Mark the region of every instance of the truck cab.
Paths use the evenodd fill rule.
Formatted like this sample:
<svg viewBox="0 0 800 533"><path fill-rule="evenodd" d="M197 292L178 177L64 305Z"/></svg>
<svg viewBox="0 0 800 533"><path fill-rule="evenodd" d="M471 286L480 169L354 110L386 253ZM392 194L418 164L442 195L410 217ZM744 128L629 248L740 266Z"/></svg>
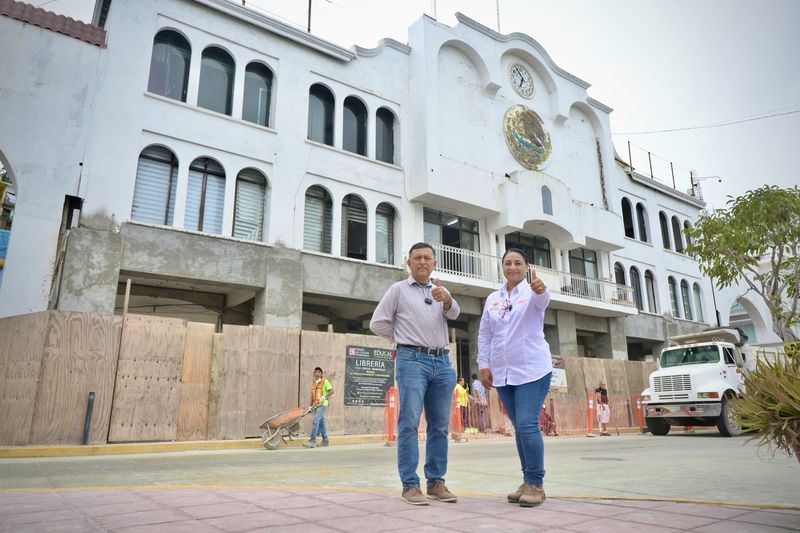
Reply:
<svg viewBox="0 0 800 533"><path fill-rule="evenodd" d="M672 426L716 426L723 436L735 436L741 433L741 427L731 418L730 401L744 394L744 376L755 364L755 359L745 343L747 338L740 330L733 328L717 328L701 332L672 337L668 338L668 346L660 353L659 368L649 376L649 387L643 391L641 396L647 429L655 435L666 435Z"/></svg>

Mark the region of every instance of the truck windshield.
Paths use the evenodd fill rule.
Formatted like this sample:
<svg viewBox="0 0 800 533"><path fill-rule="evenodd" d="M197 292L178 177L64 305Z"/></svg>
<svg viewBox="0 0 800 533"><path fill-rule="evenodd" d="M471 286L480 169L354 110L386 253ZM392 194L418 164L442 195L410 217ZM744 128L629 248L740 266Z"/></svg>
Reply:
<svg viewBox="0 0 800 533"><path fill-rule="evenodd" d="M678 348L667 350L661 354L661 367L664 368L685 365L711 363L717 363L720 359L718 346L714 345L703 346L687 348Z"/></svg>

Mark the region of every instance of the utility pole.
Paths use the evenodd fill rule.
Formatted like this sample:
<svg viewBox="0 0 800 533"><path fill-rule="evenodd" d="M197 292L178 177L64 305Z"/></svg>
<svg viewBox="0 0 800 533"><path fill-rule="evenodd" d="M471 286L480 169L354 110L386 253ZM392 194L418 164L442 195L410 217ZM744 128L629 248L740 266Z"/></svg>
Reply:
<svg viewBox="0 0 800 533"><path fill-rule="evenodd" d="M312 0L309 0L308 5L308 13L307 32L310 33L311 31L311 18L312 4Z"/></svg>

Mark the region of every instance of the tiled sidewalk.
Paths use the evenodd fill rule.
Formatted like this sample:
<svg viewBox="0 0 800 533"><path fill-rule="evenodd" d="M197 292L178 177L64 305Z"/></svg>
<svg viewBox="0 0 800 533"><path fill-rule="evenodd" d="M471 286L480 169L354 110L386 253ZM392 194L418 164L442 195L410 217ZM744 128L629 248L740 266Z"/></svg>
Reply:
<svg viewBox="0 0 800 533"><path fill-rule="evenodd" d="M283 489L137 488L126 490L79 490L20 492L0 492L0 530L11 532L99 531L193 533L216 532L264 531L308 533L312 528L333 531L452 531L647 532L685 531L738 533L800 531L800 510L764 509L653 501L548 499L540 508L523 508L507 503L503 497L462 496L457 504L433 502L427 507L412 507L401 501L398 493L308 489Z"/></svg>

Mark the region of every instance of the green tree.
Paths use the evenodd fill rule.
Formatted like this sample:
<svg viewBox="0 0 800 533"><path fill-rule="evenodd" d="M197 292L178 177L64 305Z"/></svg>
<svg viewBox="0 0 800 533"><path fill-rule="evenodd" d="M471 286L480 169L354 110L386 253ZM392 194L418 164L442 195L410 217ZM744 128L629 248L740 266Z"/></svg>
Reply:
<svg viewBox="0 0 800 533"><path fill-rule="evenodd" d="M798 340L791 328L799 322L798 303L800 284L800 189L796 186L785 190L775 186L763 186L727 202L727 207L702 216L694 227L685 231L692 242L686 250L700 261L700 270L713 278L720 287L727 287L742 280L763 299L771 314L773 331L785 342Z"/></svg>

